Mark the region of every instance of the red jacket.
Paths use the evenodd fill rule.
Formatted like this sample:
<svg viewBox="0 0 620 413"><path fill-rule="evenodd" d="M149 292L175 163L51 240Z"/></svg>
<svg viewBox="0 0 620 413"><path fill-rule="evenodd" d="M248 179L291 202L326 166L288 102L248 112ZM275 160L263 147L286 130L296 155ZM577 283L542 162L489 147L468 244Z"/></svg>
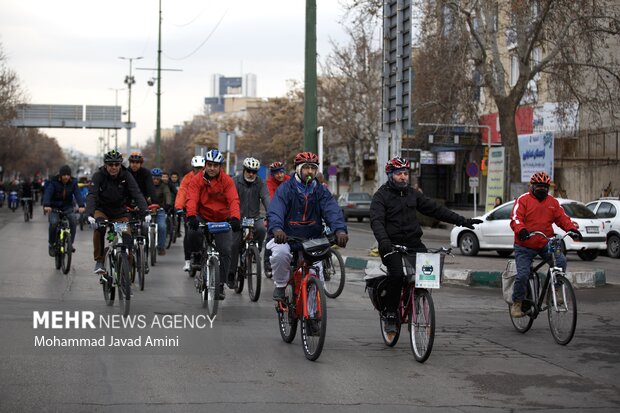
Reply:
<svg viewBox="0 0 620 413"><path fill-rule="evenodd" d="M226 174L221 172L217 177L208 181L205 180L202 173L196 174L191 180L186 195L187 200L186 205L187 216L189 217L198 215L209 222L218 222L223 221L230 217L240 219L240 206L238 194L233 179Z"/></svg>
<svg viewBox="0 0 620 413"><path fill-rule="evenodd" d="M511 221L510 225L515 234L514 240L515 244L533 249L541 249L546 246L547 241L543 238L539 236L534 236L524 241L519 240L518 235L519 231L524 228L531 232L536 230L544 233L549 237L554 234L552 224L554 223L565 231L573 229L577 229L558 202L553 196L549 195L541 202L530 191L520 196L515 202L511 215Z"/></svg>
<svg viewBox="0 0 620 413"><path fill-rule="evenodd" d="M289 180L290 179L290 175L285 174L284 176L284 180L283 181L279 181L275 179L272 175L269 176L266 182L267 187L269 191L270 199L273 199L273 197L279 185Z"/></svg>
<svg viewBox="0 0 620 413"><path fill-rule="evenodd" d="M175 199L175 209L179 210L180 209L184 209L186 205L187 197L187 191L190 182L193 177L197 174L193 170L184 175L181 181L181 183ZM201 172L203 171L198 171Z"/></svg>

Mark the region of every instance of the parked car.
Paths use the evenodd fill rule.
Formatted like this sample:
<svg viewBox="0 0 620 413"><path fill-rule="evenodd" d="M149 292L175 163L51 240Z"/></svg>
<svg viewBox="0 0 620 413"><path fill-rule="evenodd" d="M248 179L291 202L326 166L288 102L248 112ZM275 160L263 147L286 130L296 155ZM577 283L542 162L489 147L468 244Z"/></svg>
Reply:
<svg viewBox="0 0 620 413"><path fill-rule="evenodd" d="M371 197L369 193L365 192L350 192L348 193L344 193L338 198L338 203L343 213L345 221L350 217L354 217L357 218L358 222L362 222L365 217L370 218L370 209Z"/></svg>
<svg viewBox="0 0 620 413"><path fill-rule="evenodd" d="M462 254L468 256L476 256L480 250L496 250L500 256L507 257L512 254L514 243L514 233L510 227L510 216L515 201L510 201L499 206L478 218L484 222L475 226L474 231L463 227L453 227L450 237L451 246L460 248ZM566 213L576 225L583 237L583 241L576 241L569 237L564 238L562 247L564 252L575 251L582 260L589 261L593 260L600 254L601 250L607 249L605 229L604 222L583 204L575 200L556 198ZM563 235L566 233L554 224L553 226L555 233Z"/></svg>
<svg viewBox="0 0 620 413"><path fill-rule="evenodd" d="M620 200L617 196L613 198L601 198L595 201L589 202L586 206L595 213L597 217L603 220L607 234L607 256L614 258L620 258Z"/></svg>

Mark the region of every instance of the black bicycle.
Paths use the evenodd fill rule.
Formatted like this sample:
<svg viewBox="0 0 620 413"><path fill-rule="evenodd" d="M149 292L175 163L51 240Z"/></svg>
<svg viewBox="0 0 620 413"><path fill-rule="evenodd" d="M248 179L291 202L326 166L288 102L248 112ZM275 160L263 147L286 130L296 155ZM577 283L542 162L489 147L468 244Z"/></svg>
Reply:
<svg viewBox="0 0 620 413"><path fill-rule="evenodd" d="M33 218L33 202L32 198L26 197L25 197L21 199L23 209L24 217L24 221L27 222Z"/></svg>
<svg viewBox="0 0 620 413"><path fill-rule="evenodd" d="M177 217L174 209L170 209L166 215L166 236L167 242L166 249L170 248L172 243L176 243L177 234L176 236L177 221L176 223Z"/></svg>
<svg viewBox="0 0 620 413"><path fill-rule="evenodd" d="M256 221L264 219L264 217L253 218L243 217L241 222L242 236L239 248L239 261L234 282L234 291L239 294L243 291L245 279L247 279L248 291L251 301L255 302L259 299L261 290L261 260L254 226Z"/></svg>
<svg viewBox="0 0 620 413"><path fill-rule="evenodd" d="M59 214L59 222L56 227L55 234L54 254L55 262L55 269L62 269L63 274L68 274L71 265L73 248L72 245L70 225L68 217L62 210L55 209L51 212Z"/></svg>
<svg viewBox="0 0 620 413"><path fill-rule="evenodd" d="M525 333L530 329L534 321L541 312L547 311L549 325L552 336L559 345L566 345L571 341L575 333L577 318L577 305L574 290L564 271L557 266L556 256L562 253L562 239L570 234L549 236L539 231L533 231L529 236L542 236L548 241L547 248L551 252L552 264L543 260L531 268L526 285L526 297L522 302L522 312L526 315L522 317L513 317L510 311L511 305L508 305L510 317L513 325L518 332ZM542 289L538 270L548 264L548 268Z"/></svg>

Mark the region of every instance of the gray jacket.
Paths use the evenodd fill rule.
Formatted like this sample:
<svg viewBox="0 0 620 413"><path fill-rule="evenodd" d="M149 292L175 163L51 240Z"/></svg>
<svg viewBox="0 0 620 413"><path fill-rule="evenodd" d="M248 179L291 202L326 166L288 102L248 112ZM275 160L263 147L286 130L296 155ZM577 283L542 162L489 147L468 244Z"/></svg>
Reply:
<svg viewBox="0 0 620 413"><path fill-rule="evenodd" d="M266 212L269 206L270 200L268 189L260 176L257 176L254 182L248 182L244 179L243 172L233 178L239 196L240 204L240 213L241 217L250 217L255 218L260 216L260 203L262 203Z"/></svg>

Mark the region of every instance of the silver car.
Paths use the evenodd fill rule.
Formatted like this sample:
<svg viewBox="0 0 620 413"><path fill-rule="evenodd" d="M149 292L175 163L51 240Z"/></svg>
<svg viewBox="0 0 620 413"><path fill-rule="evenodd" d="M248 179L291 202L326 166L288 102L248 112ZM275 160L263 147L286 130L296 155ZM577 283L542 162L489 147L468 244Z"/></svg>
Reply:
<svg viewBox="0 0 620 413"><path fill-rule="evenodd" d="M358 222L362 222L365 217L370 218L370 206L372 198L368 192L349 192L341 195L338 200L338 204L342 210L345 221L352 217L357 218Z"/></svg>

